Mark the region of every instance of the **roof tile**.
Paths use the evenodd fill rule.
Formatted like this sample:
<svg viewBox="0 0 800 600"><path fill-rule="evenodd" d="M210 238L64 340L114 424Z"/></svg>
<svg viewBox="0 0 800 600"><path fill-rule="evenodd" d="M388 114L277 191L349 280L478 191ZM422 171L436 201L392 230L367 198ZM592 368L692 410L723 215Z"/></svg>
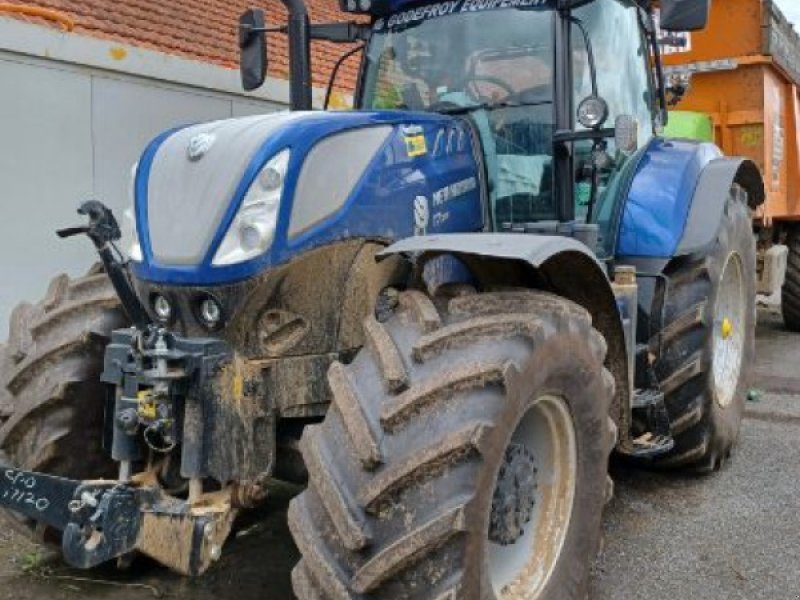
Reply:
<svg viewBox="0 0 800 600"><path fill-rule="evenodd" d="M9 0L13 4L22 4L58 10L72 17L76 23L75 32L145 48L234 69L238 68L238 49L236 32L239 15L253 4L252 0L128 0L121 1L105 0ZM321 87L326 86L334 64L352 46L315 42L312 47L313 85ZM270 56L269 75L285 79L288 75L288 62L286 36L279 34L269 34L268 41ZM347 20L348 16L338 11L338 0L307 0L313 23ZM341 68L336 87L345 91L352 91L360 62L353 56ZM283 24L286 19L286 10L278 0L266 0L266 9L269 24ZM17 17L27 21L41 23L41 19Z"/></svg>

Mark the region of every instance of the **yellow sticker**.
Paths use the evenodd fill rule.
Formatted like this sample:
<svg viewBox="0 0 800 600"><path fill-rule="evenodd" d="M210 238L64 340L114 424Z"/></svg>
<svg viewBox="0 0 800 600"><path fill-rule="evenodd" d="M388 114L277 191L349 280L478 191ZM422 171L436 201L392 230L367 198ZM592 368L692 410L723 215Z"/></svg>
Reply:
<svg viewBox="0 0 800 600"><path fill-rule="evenodd" d="M244 381L242 375L237 373L233 378L232 385L232 394L234 399L240 401L243 399L244 389Z"/></svg>
<svg viewBox="0 0 800 600"><path fill-rule="evenodd" d="M157 412L156 405L152 398L152 394L146 390L138 391L137 397L138 403L137 411L140 418L152 420L157 417Z"/></svg>
<svg viewBox="0 0 800 600"><path fill-rule="evenodd" d="M421 133L416 135L406 136L405 140L408 156L413 158L427 154L427 147L425 137Z"/></svg>

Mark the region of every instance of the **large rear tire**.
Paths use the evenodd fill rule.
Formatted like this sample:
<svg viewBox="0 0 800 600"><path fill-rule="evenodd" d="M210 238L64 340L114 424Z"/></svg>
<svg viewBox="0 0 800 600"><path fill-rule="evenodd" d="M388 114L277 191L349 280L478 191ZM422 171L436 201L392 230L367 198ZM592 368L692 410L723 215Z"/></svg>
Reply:
<svg viewBox="0 0 800 600"><path fill-rule="evenodd" d="M45 299L35 305L22 303L12 311L8 342L0 351L0 461L20 468L80 479L113 475L113 462L102 450L103 428L106 388L100 381L105 346L113 330L125 326L128 322L108 277L96 267L83 277L73 280L62 274L51 281ZM20 517L11 512L13 522L20 522Z"/></svg>
<svg viewBox="0 0 800 600"><path fill-rule="evenodd" d="M608 415L614 387L613 378L603 365L607 345L582 308L557 296L527 291L465 295L435 303L420 291L402 292L397 311L382 323L370 317L365 323L366 345L351 365L334 364L328 374L334 401L323 424L306 428L300 447L310 475L309 488L290 503L289 526L303 558L292 573L295 594L302 599L496 599L509 597L537 599L585 599L591 562L598 548L602 510L611 490L607 472L608 457L615 442L615 427Z"/></svg>
<svg viewBox="0 0 800 600"><path fill-rule="evenodd" d="M676 259L666 271L669 282L663 308L663 327L649 344L655 358L654 369L663 389L675 444L671 452L654 460L657 466L689 469L702 472L717 470L729 456L738 438L747 390L748 372L753 361L756 317L755 296L756 249L746 195L738 186L734 186L729 197L718 237L707 255Z"/></svg>
<svg viewBox="0 0 800 600"><path fill-rule="evenodd" d="M795 332L800 332L800 226L795 226L787 238L788 256L785 280L782 290L782 312L786 328Z"/></svg>

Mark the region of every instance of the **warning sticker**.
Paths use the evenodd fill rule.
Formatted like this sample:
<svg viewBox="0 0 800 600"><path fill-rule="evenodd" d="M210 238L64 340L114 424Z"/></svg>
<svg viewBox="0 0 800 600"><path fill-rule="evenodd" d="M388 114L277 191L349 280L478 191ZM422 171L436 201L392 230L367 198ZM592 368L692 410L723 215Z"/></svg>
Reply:
<svg viewBox="0 0 800 600"><path fill-rule="evenodd" d="M405 139L406 148L408 156L413 158L427 154L427 147L425 137L423 134L414 134L412 135L406 135L404 139Z"/></svg>

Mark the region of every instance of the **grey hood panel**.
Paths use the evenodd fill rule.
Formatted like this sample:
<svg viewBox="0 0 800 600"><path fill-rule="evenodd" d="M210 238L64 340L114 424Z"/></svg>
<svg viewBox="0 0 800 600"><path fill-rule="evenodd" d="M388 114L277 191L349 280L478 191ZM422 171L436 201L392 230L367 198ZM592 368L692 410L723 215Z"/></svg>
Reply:
<svg viewBox="0 0 800 600"><path fill-rule="evenodd" d="M254 154L276 129L291 121L303 118L307 113L276 113L251 117L225 120L188 127L175 133L165 140L155 155L148 184L148 226L152 250L156 261L164 265L197 265L205 255L234 194ZM196 152L191 159L190 144Z"/></svg>

